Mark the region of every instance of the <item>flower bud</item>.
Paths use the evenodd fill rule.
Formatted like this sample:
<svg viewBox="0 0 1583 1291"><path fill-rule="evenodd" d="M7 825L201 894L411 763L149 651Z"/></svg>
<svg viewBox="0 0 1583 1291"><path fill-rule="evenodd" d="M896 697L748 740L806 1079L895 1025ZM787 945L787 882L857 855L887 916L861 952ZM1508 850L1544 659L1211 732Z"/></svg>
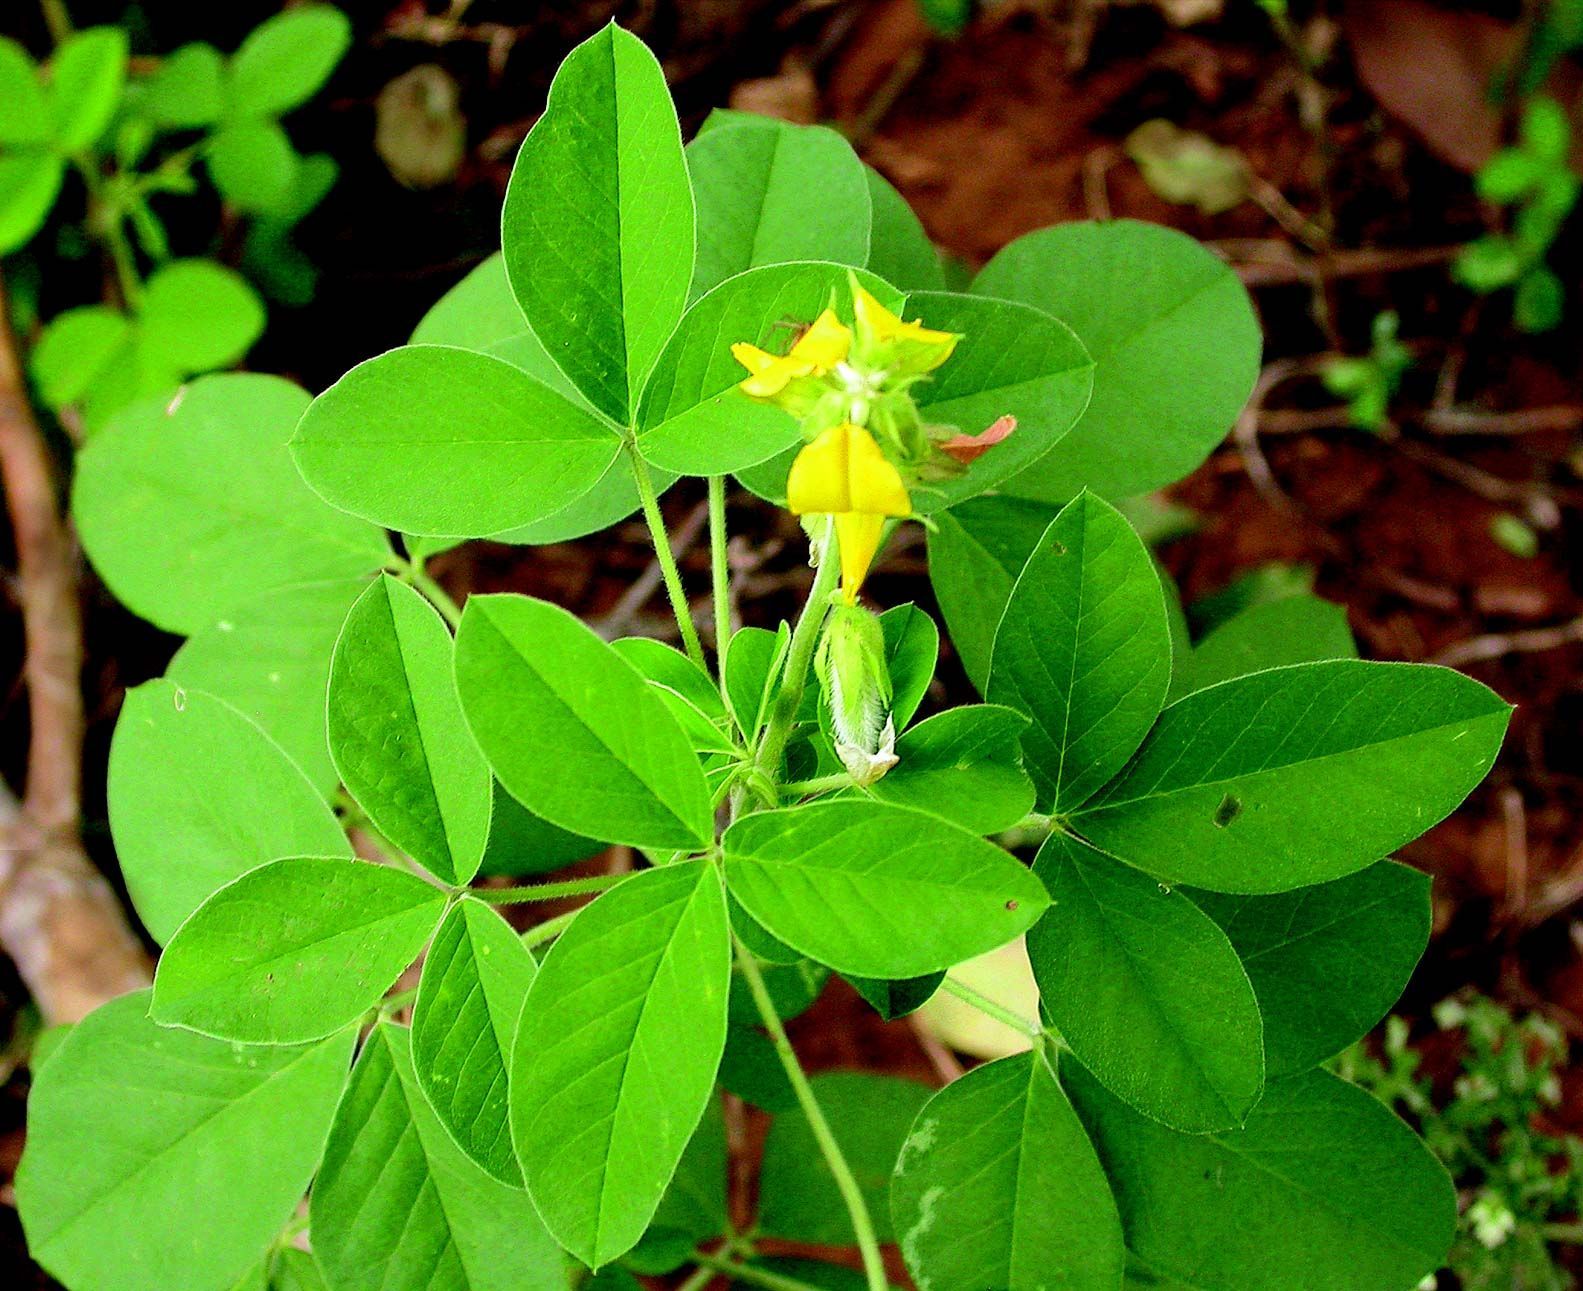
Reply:
<svg viewBox="0 0 1583 1291"><path fill-rule="evenodd" d="M816 659L816 669L831 718L836 754L857 785L870 785L897 764L895 733L891 710L893 692L887 664L882 628L876 615L858 604L837 604L827 618Z"/></svg>

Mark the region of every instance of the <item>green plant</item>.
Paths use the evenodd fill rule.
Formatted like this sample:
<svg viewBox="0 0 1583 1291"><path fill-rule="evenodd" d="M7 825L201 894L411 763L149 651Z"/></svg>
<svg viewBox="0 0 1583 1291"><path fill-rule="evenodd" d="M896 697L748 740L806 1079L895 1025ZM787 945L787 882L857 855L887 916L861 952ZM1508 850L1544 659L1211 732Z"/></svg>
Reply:
<svg viewBox="0 0 1583 1291"><path fill-rule="evenodd" d="M1369 355L1358 357L1340 357L1328 360L1321 374L1326 389L1347 399L1352 426L1377 432L1387 426L1391 401L1399 389L1403 377L1412 364L1412 351L1398 339L1399 318L1394 311L1383 311L1375 317L1371 328L1372 344Z"/></svg>
<svg viewBox="0 0 1583 1291"><path fill-rule="evenodd" d="M1114 505L1192 470L1224 435L1259 371L1258 326L1236 275L1188 237L1134 222L1059 226L1018 240L957 294L905 202L832 131L721 113L685 148L658 63L614 25L570 53L517 160L503 211L502 250L436 304L407 345L363 363L315 399L270 376L214 376L118 416L81 454L71 505L90 559L129 607L188 639L165 676L128 693L110 754L110 822L127 888L162 953L153 991L115 1001L72 1030L37 1071L17 1197L32 1252L70 1286L119 1288L278 1285L304 1190L313 1263L329 1288L557 1288L682 1269L773 1288L843 1285L829 1265L764 1259L766 1237L855 1246L869 1291L886 1287L880 1244L894 1239L921 1286L994 1287L1408 1288L1440 1263L1455 1220L1450 1181L1405 1124L1318 1065L1370 1029L1394 1001L1428 937L1427 879L1383 857L1452 810L1492 764L1509 712L1486 688L1445 669L1360 662L1326 614L1228 624L1194 647L1147 549ZM594 533L638 509L648 523L682 643L601 639L560 606L524 595L474 595L459 609L425 567L428 555L469 537L535 544ZM947 989L1027 1038L1028 1048L940 1090L852 1072L806 1076L784 1028L837 972L888 1019ZM815 572L796 623L735 628L726 565L729 478L803 516ZM917 719L939 652L939 627L914 605L873 613L860 594L890 530L914 518L930 530L930 574L954 643L985 700ZM680 475L704 478L711 522L712 630L701 632L666 532L658 494ZM731 1224L719 1087L774 1112L752 1224ZM952 967L1026 933L1044 1013L1025 1018L949 976ZM540 876L612 844L634 849L638 870L486 886L475 875ZM516 934L497 907L587 894L595 900ZM1042 843L1031 870L999 837Z"/></svg>
<svg viewBox="0 0 1583 1291"><path fill-rule="evenodd" d="M1545 332L1560 323L1565 307L1565 286L1544 261L1579 196L1580 180L1568 167L1572 132L1564 109L1551 98L1535 97L1524 106L1517 145L1498 152L1477 175L1479 196L1510 211L1510 231L1488 234L1467 246L1452 265L1456 280L1481 295L1514 286L1513 317L1518 327L1527 332Z"/></svg>
<svg viewBox="0 0 1583 1291"><path fill-rule="evenodd" d="M1338 1059L1338 1071L1415 1120L1427 1142L1452 1173L1459 1190L1461 1217L1447 1264L1466 1291L1567 1291L1575 1281L1557 1257L1556 1243L1575 1243L1583 1234L1578 1222L1583 1209L1583 1142L1548 1127L1561 1099L1559 1068L1565 1064L1568 1044L1558 1026L1537 1015L1518 1017L1488 996L1469 994L1444 1000L1433 1012L1438 1027L1458 1040L1461 1057L1449 1100L1439 1106L1431 1079L1420 1071L1423 1056L1411 1046L1406 1020L1394 1017L1387 1022L1377 1058L1361 1041Z"/></svg>
<svg viewBox="0 0 1583 1291"><path fill-rule="evenodd" d="M196 191L195 167L200 161L226 206L248 218L241 260L251 277L277 298L299 304L311 295L316 272L291 241L291 229L323 198L336 179L336 166L327 156L298 156L278 119L315 95L346 49L350 28L344 14L326 5L308 5L287 10L257 27L229 60L205 43L183 46L146 72L129 78L126 36L115 27L66 32L44 68L13 40L0 42L0 255L24 248L45 226L71 173L83 186L85 236L104 248L112 270L103 302L66 310L46 322L30 366L40 399L54 411L76 410L86 431L97 430L115 411L139 398L173 391L184 378L238 363L264 330L264 305L246 278L212 259L173 257L159 199Z"/></svg>

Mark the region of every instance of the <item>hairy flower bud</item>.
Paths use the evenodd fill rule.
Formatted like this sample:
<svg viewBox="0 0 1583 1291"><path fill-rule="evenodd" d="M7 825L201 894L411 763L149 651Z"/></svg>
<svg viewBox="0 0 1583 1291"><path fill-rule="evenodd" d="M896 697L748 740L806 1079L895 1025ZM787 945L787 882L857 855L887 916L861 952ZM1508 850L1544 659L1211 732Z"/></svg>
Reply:
<svg viewBox="0 0 1583 1291"><path fill-rule="evenodd" d="M882 628L876 615L858 604L837 604L829 614L816 658L816 669L831 718L836 753L853 780L860 785L872 784L897 764L895 733L891 710L893 692L886 659Z"/></svg>

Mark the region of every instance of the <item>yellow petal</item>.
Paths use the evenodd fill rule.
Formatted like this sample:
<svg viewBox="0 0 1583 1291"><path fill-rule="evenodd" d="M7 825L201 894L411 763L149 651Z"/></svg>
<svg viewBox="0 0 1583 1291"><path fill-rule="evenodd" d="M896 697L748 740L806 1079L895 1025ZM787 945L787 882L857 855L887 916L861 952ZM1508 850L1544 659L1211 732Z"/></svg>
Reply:
<svg viewBox="0 0 1583 1291"><path fill-rule="evenodd" d="M820 374L846 360L849 350L853 333L827 308L808 328L790 350L788 358L811 363L815 375Z"/></svg>
<svg viewBox="0 0 1583 1291"><path fill-rule="evenodd" d="M842 568L842 595L847 604L854 604L879 547L885 519L880 514L846 513L836 515L834 521Z"/></svg>
<svg viewBox="0 0 1583 1291"><path fill-rule="evenodd" d="M904 517L911 514L910 499L900 475L867 430L846 422L823 432L796 456L787 480L787 507L795 514L856 512L881 516Z"/></svg>
<svg viewBox="0 0 1583 1291"><path fill-rule="evenodd" d="M760 398L771 398L780 393L793 378L809 375L813 370L813 364L790 357L776 356L747 343L739 342L732 345L731 352L736 361L752 374L738 385L745 394Z"/></svg>
<svg viewBox="0 0 1583 1291"><path fill-rule="evenodd" d="M787 508L796 515L844 512L850 510L850 492L847 469L847 425L841 425L825 431L800 451L794 460L787 481Z"/></svg>
<svg viewBox="0 0 1583 1291"><path fill-rule="evenodd" d="M859 513L900 518L911 514L910 499L900 474L884 455L874 437L866 430L850 425L844 428L848 431L848 490L851 510Z"/></svg>
<svg viewBox="0 0 1583 1291"><path fill-rule="evenodd" d="M941 347L938 356L932 356L926 371L938 366L949 357L958 339L957 334L925 328L918 321L906 322L883 306L871 293L854 281L853 286L855 315L874 339L881 342L897 340Z"/></svg>

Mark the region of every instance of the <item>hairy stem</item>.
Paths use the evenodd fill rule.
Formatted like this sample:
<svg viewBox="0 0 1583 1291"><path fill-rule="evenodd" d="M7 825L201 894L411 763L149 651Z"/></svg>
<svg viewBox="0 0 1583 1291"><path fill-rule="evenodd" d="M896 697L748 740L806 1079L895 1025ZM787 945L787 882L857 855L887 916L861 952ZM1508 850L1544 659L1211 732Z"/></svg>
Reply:
<svg viewBox="0 0 1583 1291"><path fill-rule="evenodd" d="M701 669L707 672L707 664L659 505L651 474L645 461L629 438L626 447L645 517L671 605L688 657Z"/></svg>
<svg viewBox="0 0 1583 1291"><path fill-rule="evenodd" d="M739 939L734 938L737 962L748 985L760 1016L850 1215L870 1291L887 1291L888 1281L873 1224L865 1199L802 1068L776 1010L756 960ZM801 1291L801 1284L781 1282L770 1284L761 1281L760 1285L795 1286Z"/></svg>
<svg viewBox="0 0 1583 1291"><path fill-rule="evenodd" d="M710 476L708 480L708 493L713 607L715 623L715 646L722 699L726 699L724 656L732 631L725 482L723 476Z"/></svg>
<svg viewBox="0 0 1583 1291"><path fill-rule="evenodd" d="M630 876L626 873L593 876L555 882L500 888L470 888L468 895L491 904L510 904L557 899L606 891Z"/></svg>
<svg viewBox="0 0 1583 1291"><path fill-rule="evenodd" d="M793 633L780 686L755 759L756 768L765 775L776 776L799 709L820 632L829 608L829 598L838 578L839 562L828 548L816 568L815 577L806 602Z"/></svg>
<svg viewBox="0 0 1583 1291"><path fill-rule="evenodd" d="M990 999L971 987L948 975L943 982L945 989L978 1011L1036 1042L1042 1040L1044 1033L1041 1026Z"/></svg>

